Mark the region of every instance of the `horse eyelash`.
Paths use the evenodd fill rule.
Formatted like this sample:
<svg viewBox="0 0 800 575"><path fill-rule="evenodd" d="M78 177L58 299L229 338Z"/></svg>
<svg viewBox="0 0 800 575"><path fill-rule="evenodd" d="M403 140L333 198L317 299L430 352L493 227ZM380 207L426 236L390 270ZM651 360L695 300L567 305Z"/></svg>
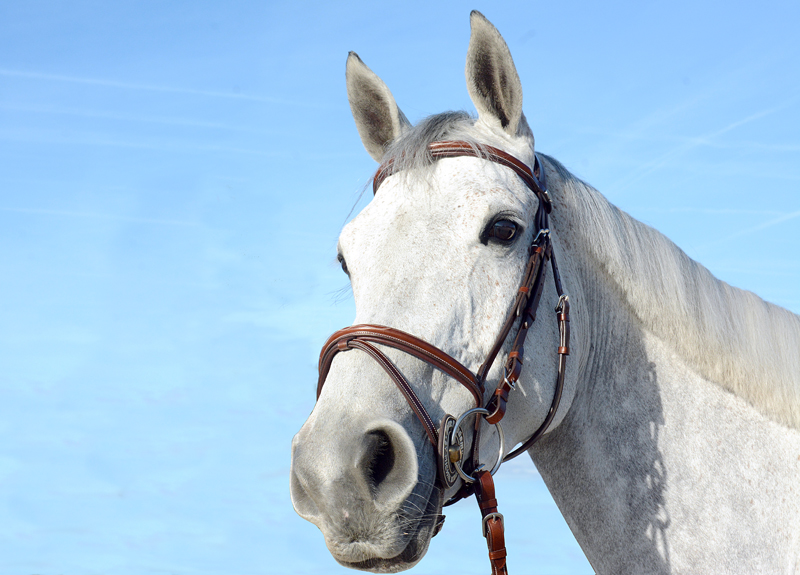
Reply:
<svg viewBox="0 0 800 575"><path fill-rule="evenodd" d="M345 274L349 276L350 275L349 271L347 267L346 261L344 257L340 252L338 255L337 253L337 260L340 264Z"/></svg>

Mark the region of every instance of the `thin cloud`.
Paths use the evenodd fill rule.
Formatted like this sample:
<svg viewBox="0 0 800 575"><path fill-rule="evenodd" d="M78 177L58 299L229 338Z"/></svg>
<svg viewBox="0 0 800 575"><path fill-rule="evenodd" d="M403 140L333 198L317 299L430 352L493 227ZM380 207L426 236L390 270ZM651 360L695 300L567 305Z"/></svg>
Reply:
<svg viewBox="0 0 800 575"><path fill-rule="evenodd" d="M622 140L642 142L667 143L682 145L696 144L698 139L690 137L669 135L652 132L645 132L640 130L622 131L612 131L580 125L581 126L570 126L569 130L578 133L604 136ZM752 151L757 150L769 152L784 152L793 153L800 152L800 145L794 144L779 144L742 140L727 140L715 141L707 140L702 142L703 146L719 149L744 150Z"/></svg>
<svg viewBox="0 0 800 575"><path fill-rule="evenodd" d="M699 251L722 244L728 243L732 240L745 236L751 235L762 230L775 226L794 219L800 217L800 210L798 210L767 221L759 225L745 229L730 235L700 246L696 248Z"/></svg>
<svg viewBox="0 0 800 575"><path fill-rule="evenodd" d="M100 219L114 220L138 223L177 226L200 226L200 222L194 222L188 221L130 217L103 213L40 209L22 208L0 207L0 211L32 214L39 215L57 216Z"/></svg>
<svg viewBox="0 0 800 575"><path fill-rule="evenodd" d="M758 210L723 208L706 208L684 207L672 207L668 208L652 207L628 207L625 211L634 212L632 211L644 212L667 213L691 213L714 214L731 214L754 215L779 215L785 213L777 210Z"/></svg>
<svg viewBox="0 0 800 575"><path fill-rule="evenodd" d="M620 180L609 186L609 191L619 192L665 166L672 160L695 148L709 144L713 139L744 125L767 116L787 106L789 101L784 104L761 111L731 123L722 128L698 137L688 139L685 143L679 145L639 168Z"/></svg>
<svg viewBox="0 0 800 575"><path fill-rule="evenodd" d="M258 149L211 145L201 145L185 142L177 142L163 143L117 140L91 134L69 137L62 137L50 135L42 136L33 136L23 132L0 132L0 140L38 144L64 145L69 146L79 145L104 147L108 146L176 153L191 153L220 152L272 158L291 159L297 156L294 149L286 147L276 150ZM318 152L304 152L303 157L307 162L312 161L347 159L359 157L360 153L344 151Z"/></svg>
<svg viewBox="0 0 800 575"><path fill-rule="evenodd" d="M0 102L0 109L44 114L63 115L127 121L132 122L151 123L201 128L217 129L273 136L280 132L272 131L258 130L251 127L237 126L213 122L207 122L187 118L152 116L141 116L115 113L71 108L35 106L13 104L13 103Z"/></svg>
<svg viewBox="0 0 800 575"><path fill-rule="evenodd" d="M725 97L732 91L740 91L743 85L751 85L753 76L775 61L781 54L775 53L770 58L762 57L752 61L743 66L732 69L717 78L713 82L678 104L665 109L656 110L635 123L630 130L623 130L624 138L630 140L648 140L658 133L657 127L671 124L685 116L685 112L713 102ZM674 138L678 143L675 147L651 161L638 167L612 185L605 188L605 192L619 192L628 188L653 173L672 163L671 161L690 151L699 147L740 148L741 141L731 145L727 139L723 142L715 141L718 137L746 124L753 122L797 103L798 97L794 95L774 107L757 112L704 135L686 138ZM796 146L792 144L786 146L763 144L754 146L765 151L793 152ZM606 154L615 156L620 152L607 144Z"/></svg>
<svg viewBox="0 0 800 575"><path fill-rule="evenodd" d="M5 132L0 132L0 140L4 140L37 144L72 145L106 146L174 152L222 152L269 157L288 157L290 152L283 150L275 152L266 150L210 145L199 145L186 142L166 143L141 142L110 139L103 137L97 137L90 134L72 137L44 136L35 136L23 133Z"/></svg>
<svg viewBox="0 0 800 575"><path fill-rule="evenodd" d="M158 85L129 83L110 80L26 71L6 69L0 69L0 76L15 77L39 80L63 82L131 90L194 95L208 97L251 101L265 103L314 108L322 106L305 102L249 94L192 89Z"/></svg>

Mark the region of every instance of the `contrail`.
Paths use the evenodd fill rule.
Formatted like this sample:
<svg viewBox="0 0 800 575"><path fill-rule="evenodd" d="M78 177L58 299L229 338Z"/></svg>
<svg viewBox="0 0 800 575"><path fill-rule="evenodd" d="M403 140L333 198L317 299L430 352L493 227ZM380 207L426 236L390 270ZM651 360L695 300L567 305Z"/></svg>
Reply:
<svg viewBox="0 0 800 575"><path fill-rule="evenodd" d="M147 123L151 123L191 127L215 129L244 132L266 135L280 135L281 132L260 130L251 127L230 125L220 123L203 121L177 117L141 116L80 109L59 107L49 107L22 105L4 102L0 102L0 109L7 110L28 112L42 114L64 115Z"/></svg>
<svg viewBox="0 0 800 575"><path fill-rule="evenodd" d="M160 143L127 141L107 138L103 136L98 137L92 134L87 134L80 137L71 137L47 136L43 137L33 136L23 133L7 132L0 130L0 140L4 140L40 144L70 145L106 146L173 152L221 152L269 157L289 157L290 153L286 151L273 151L224 146L192 144L187 142L176 142ZM334 154L329 157L339 157ZM315 155L308 155L312 159Z"/></svg>
<svg viewBox="0 0 800 575"><path fill-rule="evenodd" d="M706 144L713 139L743 125L769 115L785 107L788 102L778 106L760 111L745 118L734 122L722 128L698 137L690 138L684 143L679 145L635 170L630 174L610 186L608 190L618 192L627 188L634 183L663 167L671 160L695 148Z"/></svg>
<svg viewBox="0 0 800 575"><path fill-rule="evenodd" d="M695 249L701 250L721 244L729 242L731 240L744 236L752 234L796 218L800 217L800 210L798 210L773 219L756 226L747 228L728 236L700 246Z"/></svg>
<svg viewBox="0 0 800 575"><path fill-rule="evenodd" d="M625 211L634 212L676 213L693 213L716 214L733 214L756 215L769 215L771 216L783 214L783 211L773 210L756 210L728 208L707 208L685 207L670 207L666 208L656 207L629 207Z"/></svg>
<svg viewBox="0 0 800 575"><path fill-rule="evenodd" d="M570 130L579 133L618 139L623 140L651 142L693 146L699 143L706 147L721 149L746 150L751 151L755 149L771 152L800 152L800 145L794 144L778 144L741 140L732 140L716 141L706 140L699 142L697 137L676 136L648 133L642 130L620 131L611 131L603 129L588 127L582 126L569 126Z"/></svg>
<svg viewBox="0 0 800 575"><path fill-rule="evenodd" d="M139 223L180 226L200 226L200 223L187 221L141 218L122 216L110 214L55 210L20 208L0 207L0 211L36 214L86 218L105 219L118 220Z"/></svg>
<svg viewBox="0 0 800 575"><path fill-rule="evenodd" d="M229 92L223 92L144 84L136 84L100 79L15 70L5 69L0 69L0 75L5 76L91 85L133 90L196 95L210 97L244 100L275 104L309 107L321 107L313 104L289 100L254 95Z"/></svg>

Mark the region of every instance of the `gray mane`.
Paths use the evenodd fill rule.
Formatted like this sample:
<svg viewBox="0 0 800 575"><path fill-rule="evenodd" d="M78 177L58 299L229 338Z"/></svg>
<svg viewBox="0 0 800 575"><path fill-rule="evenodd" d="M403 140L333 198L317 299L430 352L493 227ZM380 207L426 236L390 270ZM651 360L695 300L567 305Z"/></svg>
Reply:
<svg viewBox="0 0 800 575"><path fill-rule="evenodd" d="M555 176L550 179L551 192L557 192L556 202L563 203L573 222L572 228L585 237L581 240L595 264L606 271L621 289L628 304L646 329L663 339L698 373L748 401L770 418L800 430L800 317L749 292L732 286L716 278L703 266L691 258L663 234L635 219L613 205L596 190L573 175L554 159L545 156Z"/></svg>

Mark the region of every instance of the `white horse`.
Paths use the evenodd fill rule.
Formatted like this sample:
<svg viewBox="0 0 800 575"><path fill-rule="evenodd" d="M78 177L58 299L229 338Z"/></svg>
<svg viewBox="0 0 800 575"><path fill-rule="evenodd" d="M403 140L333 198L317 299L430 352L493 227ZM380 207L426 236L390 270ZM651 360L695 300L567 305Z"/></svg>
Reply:
<svg viewBox="0 0 800 575"><path fill-rule="evenodd" d="M718 280L658 232L628 216L550 157L541 156L553 204L550 225L553 248L572 307L572 345L562 400L549 431L528 451L593 568L600 573L800 573L800 317ZM378 163L393 160L396 170L381 185L376 197L341 233L338 256L351 281L357 309L356 324L381 324L404 330L439 347L474 372L490 350L514 300L535 233L532 221L540 202L511 169L473 156L430 161L428 143L452 139L498 148L534 166L534 136L522 112L522 88L508 48L497 30L481 15L473 11L466 69L468 90L479 116L445 112L411 126L384 83L352 52L347 61L348 97L365 148ZM321 529L331 554L343 565L380 572L398 572L417 563L427 550L442 505L462 484L447 488L438 482L434 452L425 429L383 369L364 352L338 353L314 410L294 439L290 490L296 511ZM542 423L553 399L558 332L549 312L543 311L527 339L524 373L511 393L503 425L508 448L527 439ZM412 356L381 347L412 386L434 421L473 408L474 400L461 384ZM489 460L498 447L497 436L486 424L480 436L481 457ZM542 295L542 311L556 306L558 295L549 280ZM500 360L489 373L487 395L502 377ZM507 355L514 333L500 352Z"/></svg>

